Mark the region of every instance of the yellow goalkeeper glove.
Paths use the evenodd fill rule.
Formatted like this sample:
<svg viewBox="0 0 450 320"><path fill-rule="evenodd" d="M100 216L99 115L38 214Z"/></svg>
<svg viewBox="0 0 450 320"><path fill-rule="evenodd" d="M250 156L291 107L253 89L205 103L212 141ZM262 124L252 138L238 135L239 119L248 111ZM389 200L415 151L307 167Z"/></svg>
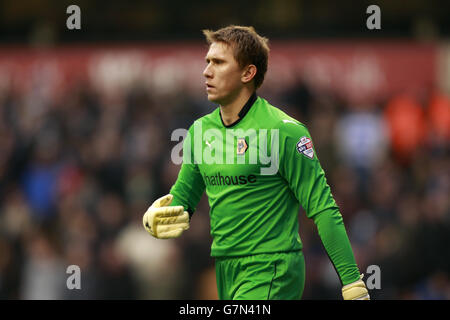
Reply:
<svg viewBox="0 0 450 320"><path fill-rule="evenodd" d="M367 289L365 284L362 280L363 276L363 273L360 277L360 280L354 282L347 285L343 286L342 291L342 293L344 300L370 300L370 297Z"/></svg>
<svg viewBox="0 0 450 320"><path fill-rule="evenodd" d="M185 211L183 206L170 206L174 195L168 194L154 201L153 203L146 212L143 217L143 224L145 229L153 236L160 239L167 239L179 237L183 231L189 229L189 215L187 211Z"/></svg>

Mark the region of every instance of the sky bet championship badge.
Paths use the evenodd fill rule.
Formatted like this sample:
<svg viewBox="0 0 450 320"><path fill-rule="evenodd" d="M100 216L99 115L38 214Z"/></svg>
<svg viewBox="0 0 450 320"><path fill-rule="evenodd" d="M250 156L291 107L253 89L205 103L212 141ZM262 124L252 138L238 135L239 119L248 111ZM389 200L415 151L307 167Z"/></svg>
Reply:
<svg viewBox="0 0 450 320"><path fill-rule="evenodd" d="M239 138L237 141L237 153L238 155L242 155L245 154L246 149L247 151L248 146L244 138Z"/></svg>
<svg viewBox="0 0 450 320"><path fill-rule="evenodd" d="M308 157L308 158L313 159L314 155L314 152L312 143L311 139L305 136L303 137L301 137L299 142L297 144L297 148L298 152L303 154Z"/></svg>

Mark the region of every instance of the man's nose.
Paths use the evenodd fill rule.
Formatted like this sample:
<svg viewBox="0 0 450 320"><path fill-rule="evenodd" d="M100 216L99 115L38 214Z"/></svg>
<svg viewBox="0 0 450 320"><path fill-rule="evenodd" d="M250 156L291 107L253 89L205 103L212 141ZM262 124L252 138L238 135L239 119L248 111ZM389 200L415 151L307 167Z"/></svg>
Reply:
<svg viewBox="0 0 450 320"><path fill-rule="evenodd" d="M209 63L204 70L203 72L203 76L207 78L211 78L212 76L212 74Z"/></svg>

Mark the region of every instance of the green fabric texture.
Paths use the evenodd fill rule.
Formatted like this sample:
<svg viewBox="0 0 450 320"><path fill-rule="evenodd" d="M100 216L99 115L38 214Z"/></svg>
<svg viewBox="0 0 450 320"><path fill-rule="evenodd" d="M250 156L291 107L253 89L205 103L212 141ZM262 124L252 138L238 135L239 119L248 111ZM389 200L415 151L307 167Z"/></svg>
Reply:
<svg viewBox="0 0 450 320"><path fill-rule="evenodd" d="M283 253L260 254L243 257L232 257L216 258L216 276L219 299L224 300L298 300L302 297L305 281L305 264L303 255L301 251Z"/></svg>

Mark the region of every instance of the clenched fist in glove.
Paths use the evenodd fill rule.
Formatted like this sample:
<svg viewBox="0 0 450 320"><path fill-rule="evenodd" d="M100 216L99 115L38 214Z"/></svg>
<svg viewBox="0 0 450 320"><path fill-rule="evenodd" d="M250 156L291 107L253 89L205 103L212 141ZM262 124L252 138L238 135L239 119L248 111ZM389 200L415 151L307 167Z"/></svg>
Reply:
<svg viewBox="0 0 450 320"><path fill-rule="evenodd" d="M361 275L359 280L356 281L350 284L346 285L342 288L342 293L344 300L370 300L370 297L368 291L364 282L362 281L363 275Z"/></svg>
<svg viewBox="0 0 450 320"><path fill-rule="evenodd" d="M179 237L183 231L189 229L189 213L185 211L183 206L170 206L174 195L168 194L156 200L145 213L143 217L143 224L146 230L153 236L160 239L167 239Z"/></svg>

